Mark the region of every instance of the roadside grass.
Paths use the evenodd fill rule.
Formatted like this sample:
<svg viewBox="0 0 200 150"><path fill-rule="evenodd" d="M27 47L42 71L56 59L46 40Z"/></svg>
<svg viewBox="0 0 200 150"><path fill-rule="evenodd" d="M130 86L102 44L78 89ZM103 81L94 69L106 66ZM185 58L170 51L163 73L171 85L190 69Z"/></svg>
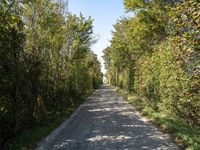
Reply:
<svg viewBox="0 0 200 150"><path fill-rule="evenodd" d="M64 121L68 119L87 98L88 97L86 97L81 99L77 102L78 103L69 107L71 108L67 108L66 112L62 114L58 114L50 115L47 119L42 122L42 126L36 127L36 128L23 131L21 134L9 140L4 147L5 150L32 150L37 147L36 146L37 142L38 142L43 138L50 134L53 130L60 126ZM87 95L89 96L92 92L89 92L91 93Z"/></svg>
<svg viewBox="0 0 200 150"><path fill-rule="evenodd" d="M164 133L169 133L172 138L172 140L181 148L179 149L194 150L200 150L200 127L196 127L188 124L184 122L183 121L163 112L159 112L154 109L151 105L147 104L143 101L141 97L134 93L129 94L126 90L121 89L114 87L114 90L120 94L126 100L138 110L141 114L142 115L148 118L149 120L150 121L161 129L161 131L166 132Z"/></svg>

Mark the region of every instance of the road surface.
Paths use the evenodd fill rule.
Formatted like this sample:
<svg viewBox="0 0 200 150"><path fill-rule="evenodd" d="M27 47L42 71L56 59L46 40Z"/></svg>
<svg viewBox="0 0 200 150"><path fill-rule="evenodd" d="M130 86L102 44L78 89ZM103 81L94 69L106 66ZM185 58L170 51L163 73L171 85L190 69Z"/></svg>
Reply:
<svg viewBox="0 0 200 150"><path fill-rule="evenodd" d="M150 123L146 121L135 111L133 107L129 105L126 101L109 87L110 86L103 85L100 89L96 90L93 95L89 97L87 101L79 107L79 108L70 119L64 122L60 127L53 131L50 135L40 142L38 144L37 150L178 150L177 146L174 144L166 134L160 132L155 126Z"/></svg>

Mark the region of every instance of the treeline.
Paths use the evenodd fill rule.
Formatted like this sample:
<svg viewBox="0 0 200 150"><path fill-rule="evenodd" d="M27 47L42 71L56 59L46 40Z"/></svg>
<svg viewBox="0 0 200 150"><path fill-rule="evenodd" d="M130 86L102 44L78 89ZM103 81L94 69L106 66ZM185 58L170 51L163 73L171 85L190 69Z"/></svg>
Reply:
<svg viewBox="0 0 200 150"><path fill-rule="evenodd" d="M134 13L133 17L120 19L114 26L113 37L111 41L111 45L104 50L104 57L106 69L108 70L106 75L110 84L126 89L130 92L135 92L144 97L146 104L152 106L155 110L165 112L193 125L200 125L200 4L199 0L153 0L149 1L139 0L125 0L124 2L126 10Z"/></svg>
<svg viewBox="0 0 200 150"><path fill-rule="evenodd" d="M66 2L58 0L1 0L0 3L0 146L0 150L11 137L18 136L24 130L40 126L42 121L53 116L65 113L68 108L78 103L94 89L98 87L102 81L102 75L100 69L100 65L95 54L91 51L90 47L96 41L93 37L93 20L90 18L84 18L81 14L79 17L67 12Z"/></svg>

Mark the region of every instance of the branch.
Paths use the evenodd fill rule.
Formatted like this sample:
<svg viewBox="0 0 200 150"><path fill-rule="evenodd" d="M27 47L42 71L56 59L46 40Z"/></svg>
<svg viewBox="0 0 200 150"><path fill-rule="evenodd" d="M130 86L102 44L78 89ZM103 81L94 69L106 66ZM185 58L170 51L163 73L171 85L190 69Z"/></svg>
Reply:
<svg viewBox="0 0 200 150"><path fill-rule="evenodd" d="M13 0L13 1L9 7L6 11L4 15L3 16L3 21L10 10L13 6L16 0Z"/></svg>

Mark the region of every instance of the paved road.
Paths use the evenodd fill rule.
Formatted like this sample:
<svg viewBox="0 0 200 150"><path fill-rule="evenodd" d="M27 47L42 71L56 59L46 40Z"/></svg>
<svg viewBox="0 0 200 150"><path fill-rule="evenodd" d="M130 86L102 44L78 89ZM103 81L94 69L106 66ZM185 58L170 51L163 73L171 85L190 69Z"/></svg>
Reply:
<svg viewBox="0 0 200 150"><path fill-rule="evenodd" d="M58 128L54 131L46 138L39 143L36 150L178 150L177 146L171 142L168 136L162 133L153 125L145 121L138 114L134 109L134 108L125 102L122 97L121 97L109 87L104 85L99 89L95 91L93 95L89 97L87 102L83 104L69 120L65 122Z"/></svg>

